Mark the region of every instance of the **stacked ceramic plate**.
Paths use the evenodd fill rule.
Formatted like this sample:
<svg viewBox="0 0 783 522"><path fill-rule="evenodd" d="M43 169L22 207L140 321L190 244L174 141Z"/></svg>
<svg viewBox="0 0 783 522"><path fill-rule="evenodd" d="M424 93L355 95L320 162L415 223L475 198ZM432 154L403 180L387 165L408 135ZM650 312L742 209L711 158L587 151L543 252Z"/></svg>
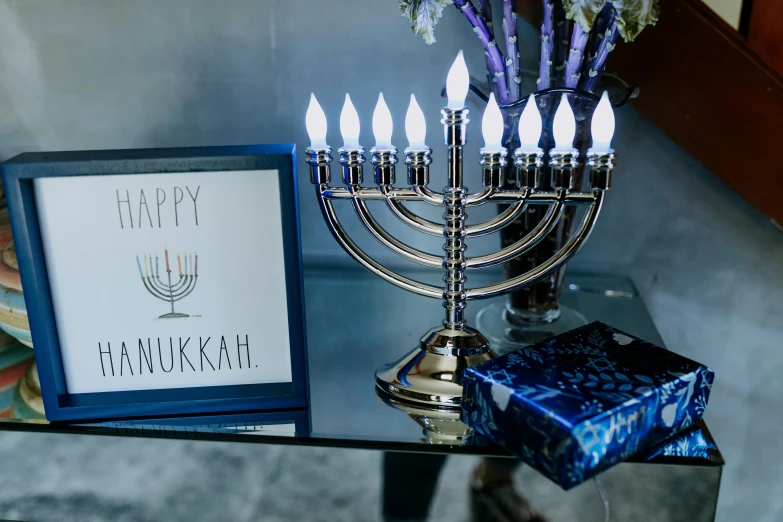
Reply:
<svg viewBox="0 0 783 522"><path fill-rule="evenodd" d="M0 328L23 344L32 347L32 342L25 303L23 294L14 244L12 239L10 225L0 226Z"/></svg>
<svg viewBox="0 0 783 522"><path fill-rule="evenodd" d="M4 333L0 332L0 418L7 418L12 417L12 406L18 385L33 364L33 352L27 347L22 345L15 339ZM37 374L37 371L33 370Z"/></svg>
<svg viewBox="0 0 783 522"><path fill-rule="evenodd" d="M36 365L33 361L32 341L16 256L7 209L2 209L0 215L0 416L30 419L43 419L44 413Z"/></svg>
<svg viewBox="0 0 783 522"><path fill-rule="evenodd" d="M32 364L19 382L15 390L12 403L11 414L11 418L28 419L45 419L45 414L36 364Z"/></svg>

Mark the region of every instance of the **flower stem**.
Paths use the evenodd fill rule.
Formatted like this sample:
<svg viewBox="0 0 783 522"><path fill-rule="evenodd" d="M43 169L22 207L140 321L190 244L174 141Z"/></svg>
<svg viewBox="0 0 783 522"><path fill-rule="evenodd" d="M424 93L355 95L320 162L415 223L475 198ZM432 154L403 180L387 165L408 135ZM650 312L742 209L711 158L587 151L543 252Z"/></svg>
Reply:
<svg viewBox="0 0 783 522"><path fill-rule="evenodd" d="M556 2L555 11L555 30L554 53L554 78L553 87L560 87L564 86L564 72L568 56L569 46L568 30L570 21L568 20L563 6L561 2Z"/></svg>
<svg viewBox="0 0 783 522"><path fill-rule="evenodd" d="M580 71L584 56L584 51L589 37L589 33L585 33L582 29L579 23L573 23L573 29L569 53L566 65L565 76L565 86L569 88L576 88L578 84L581 75Z"/></svg>
<svg viewBox="0 0 783 522"><path fill-rule="evenodd" d="M479 6L479 11L480 15L486 22L489 32L491 38L494 39L494 31L492 15L491 0L481 0ZM489 53L485 51L485 55L487 67L487 78L490 88L495 94L496 98L498 97L497 88L497 83Z"/></svg>
<svg viewBox="0 0 783 522"><path fill-rule="evenodd" d="M496 79L498 102L502 104L508 103L508 95L506 87L504 58L489 30L485 20L479 14L470 0L454 0L454 4L466 17L473 27L474 31L481 41L489 58L490 63Z"/></svg>
<svg viewBox="0 0 783 522"><path fill-rule="evenodd" d="M593 25L583 61L580 83L583 83L589 72L591 62L596 56L599 45L604 36L606 27L606 19L603 15L607 9L612 9L612 5L607 3L604 8L604 9L596 18Z"/></svg>
<svg viewBox="0 0 783 522"><path fill-rule="evenodd" d="M616 22L616 18L613 14L607 22L607 28L604 37L600 43L595 57L591 61L587 76L583 81L580 89L591 92L596 88L601 76L605 69L609 53L615 48L617 39L619 35Z"/></svg>
<svg viewBox="0 0 783 522"><path fill-rule="evenodd" d="M551 80L553 53L555 35L554 32L554 0L543 0L543 19L541 29L541 56L539 68L539 77L537 83L537 90L547 89L551 87Z"/></svg>
<svg viewBox="0 0 783 522"><path fill-rule="evenodd" d="M520 85L521 81L519 63L518 39L517 26L516 20L517 16L514 10L514 0L503 0L503 29L505 38L506 50L506 75L508 87L508 98L510 103L518 100L520 95Z"/></svg>

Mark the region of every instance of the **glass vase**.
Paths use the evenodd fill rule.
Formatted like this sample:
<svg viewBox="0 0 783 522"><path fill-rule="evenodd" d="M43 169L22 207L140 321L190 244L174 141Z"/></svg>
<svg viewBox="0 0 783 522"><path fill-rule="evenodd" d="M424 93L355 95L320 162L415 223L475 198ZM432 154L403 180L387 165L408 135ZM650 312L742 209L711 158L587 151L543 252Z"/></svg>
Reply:
<svg viewBox="0 0 783 522"><path fill-rule="evenodd" d="M559 269L533 284L509 294L504 301L496 301L481 309L476 318L477 328L483 333L497 353L506 353L586 324L587 320L579 311L563 306L561 300L566 264ZM554 147L552 128L555 112L565 91L576 118L576 134L573 147L580 151L580 159L584 160L586 151L590 145L590 122L599 98L594 94L566 89L551 89L537 93L536 99L543 121L542 139L539 144L545 152L544 163L543 190L552 189L548 151ZM523 274L541 265L559 251L575 231L581 218L580 210L575 206L567 206L561 220L548 236L528 252L504 265L504 278L510 278ZM524 214L500 232L502 247L506 247L528 234L542 219L547 209L546 205L530 205ZM505 114L507 129L512 129L506 143L510 155L519 144L515 143L517 125L520 109L509 108ZM612 105L620 106L637 91L625 85L608 86ZM506 182L511 187L517 173L510 160L506 170ZM583 188L586 180L584 166L575 172L577 188Z"/></svg>

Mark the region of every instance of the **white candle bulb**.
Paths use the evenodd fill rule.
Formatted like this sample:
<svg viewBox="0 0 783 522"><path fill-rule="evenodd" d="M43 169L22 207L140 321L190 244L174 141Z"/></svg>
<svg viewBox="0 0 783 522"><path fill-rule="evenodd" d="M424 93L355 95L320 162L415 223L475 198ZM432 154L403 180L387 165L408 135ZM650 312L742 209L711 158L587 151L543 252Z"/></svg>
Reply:
<svg viewBox="0 0 783 522"><path fill-rule="evenodd" d="M615 119L609 98L608 93L604 91L593 115L591 124L592 148L594 152L607 152L611 151L610 145L612 140L615 128Z"/></svg>
<svg viewBox="0 0 783 522"><path fill-rule="evenodd" d="M391 141L393 129L392 117L389 109L385 101L382 93L380 93L374 112L372 123L373 133L376 140L376 149L392 149Z"/></svg>
<svg viewBox="0 0 783 522"><path fill-rule="evenodd" d="M344 148L350 150L355 150L359 148L360 123L357 111L351 101L350 96L346 94L345 102L340 117L340 129L344 142Z"/></svg>
<svg viewBox="0 0 783 522"><path fill-rule="evenodd" d="M447 108L454 109L460 109L464 108L467 95L469 88L469 75L462 51L460 50L447 76L446 90L448 101Z"/></svg>
<svg viewBox="0 0 783 522"><path fill-rule="evenodd" d="M532 151L537 150L541 135L543 126L541 116L535 99L535 95L531 94L525 107L521 115L519 123L519 129L520 148L525 151Z"/></svg>
<svg viewBox="0 0 783 522"><path fill-rule="evenodd" d="M553 133L555 141L555 149L561 151L565 151L573 149L573 142L575 137L576 127L575 117L567 98L567 94L563 94L554 118L553 129Z"/></svg>
<svg viewBox="0 0 783 522"><path fill-rule="evenodd" d="M482 132L485 143L484 149L488 152L499 152L502 148L502 138L504 127L502 114L496 101L493 93L490 93L489 100L482 119Z"/></svg>
<svg viewBox="0 0 783 522"><path fill-rule="evenodd" d="M426 128L426 123L424 115L413 94L411 94L410 104L406 114L405 124L406 134L410 148L425 148Z"/></svg>
<svg viewBox="0 0 783 522"><path fill-rule="evenodd" d="M321 107L315 97L313 93L311 93L310 103L306 113L306 129L311 142L310 149L326 149L327 145L326 141L327 125L326 117Z"/></svg>

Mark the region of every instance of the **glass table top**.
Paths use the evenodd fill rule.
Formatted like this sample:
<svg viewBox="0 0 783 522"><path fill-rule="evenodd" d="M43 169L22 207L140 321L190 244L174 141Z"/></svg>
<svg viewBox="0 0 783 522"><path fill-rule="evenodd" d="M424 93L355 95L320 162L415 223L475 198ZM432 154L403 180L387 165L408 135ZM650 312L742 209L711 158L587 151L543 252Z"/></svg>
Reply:
<svg viewBox="0 0 783 522"><path fill-rule="evenodd" d="M310 392L309 410L230 414L190 417L121 420L99 423L47 423L40 414L42 406L36 404L35 373L28 371L14 387L13 418L0 419L0 430L173 439L189 439L270 444L269 451L284 451L287 459L304 459L319 447L346 448L356 456L358 449L386 451L382 473L383 497L413 499L425 496L409 479L409 474L423 474L451 488L465 488L473 455L510 457L505 451L485 440L465 433L453 419L436 419L388 404L375 393L374 372L379 365L395 360L412 349L423 334L441 321L442 308L438 302L406 293L356 268L312 267L305 271ZM517 467L517 474L531 498L551 520L653 520L685 520L703 522L714 521L723 465L722 457L703 422L689 435L678 436L663 445L611 468L589 482L564 492L547 478L526 466ZM652 342L663 343L632 281L621 277L583 274L568 274L562 302L580 311L589 321L599 320ZM475 314L492 301L469 303L466 317L472 325ZM347 459L329 473L337 474L354 459L333 448L329 452ZM485 284L500 275L490 273L471 276L472 283ZM450 457L446 471L438 478L441 454L463 454ZM123 451L115 444L101 444L108 451ZM285 498L292 493L284 488L274 494ZM703 448L697 455L687 451L689 446ZM423 272L408 275L422 279ZM109 442L118 437L98 437ZM38 463L42 455L30 455Z"/></svg>
<svg viewBox="0 0 783 522"><path fill-rule="evenodd" d="M509 456L502 449L477 436L465 433L464 428L451 417L433 419L432 415L386 401L375 392L374 370L382 364L397 359L412 349L423 334L441 321L442 309L439 303L400 290L359 269L335 267L308 267L305 278L310 397L309 410L211 415L207 416L124 420L99 423L48 423L29 408L15 408L16 418L0 419L0 429L168 438L201 438L215 440L349 447L401 451L461 453L501 456ZM610 275L568 274L563 295L563 303L582 312L589 321L600 320L656 344L663 344L642 300L630 279ZM471 325L479 310L494 300L469 303L466 316ZM17 396L36 392L29 373L18 385ZM720 453L714 445L703 464L722 464ZM473 283L485 284L498 274L487 273L470 276ZM658 455L654 461L677 462L676 455ZM650 460L648 456L636 460Z"/></svg>

